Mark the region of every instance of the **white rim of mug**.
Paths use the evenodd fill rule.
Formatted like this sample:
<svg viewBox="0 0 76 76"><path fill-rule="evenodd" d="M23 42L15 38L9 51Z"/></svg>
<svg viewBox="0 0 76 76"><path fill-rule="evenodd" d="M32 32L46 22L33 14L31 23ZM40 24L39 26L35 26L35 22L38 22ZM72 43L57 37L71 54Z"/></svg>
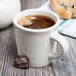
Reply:
<svg viewBox="0 0 76 76"><path fill-rule="evenodd" d="M22 11L15 16L13 20L14 25L20 29L24 30L25 32L25 30L29 32L45 32L55 28L58 27L59 23L60 23L60 19L58 15L57 14L50 10L42 9L29 9ZM40 29L34 29L26 28L18 24L17 19L20 15L27 11L29 12L30 11L37 11L35 10L40 11L42 11L48 13L49 13L55 16L57 19L56 23L52 26L48 28Z"/></svg>

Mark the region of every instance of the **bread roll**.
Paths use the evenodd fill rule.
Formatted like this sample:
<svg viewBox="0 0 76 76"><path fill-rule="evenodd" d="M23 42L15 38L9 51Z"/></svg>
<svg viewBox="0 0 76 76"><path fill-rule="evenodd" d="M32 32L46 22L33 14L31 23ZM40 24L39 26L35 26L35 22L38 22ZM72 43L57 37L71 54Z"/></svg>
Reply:
<svg viewBox="0 0 76 76"><path fill-rule="evenodd" d="M76 17L76 0L50 0L50 2L52 9L61 17L59 18L65 19L69 19L73 17Z"/></svg>

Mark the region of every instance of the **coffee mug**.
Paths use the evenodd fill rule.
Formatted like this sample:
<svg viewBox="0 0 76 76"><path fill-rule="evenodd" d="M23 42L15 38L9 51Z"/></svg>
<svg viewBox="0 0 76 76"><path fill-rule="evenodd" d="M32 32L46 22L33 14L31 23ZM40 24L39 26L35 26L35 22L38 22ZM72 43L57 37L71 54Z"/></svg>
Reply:
<svg viewBox="0 0 76 76"><path fill-rule="evenodd" d="M33 67L42 67L48 65L52 60L62 56L63 54L67 53L69 47L68 44L67 40L57 32L57 29L60 22L59 16L53 12L49 10L39 9L27 9L29 10L25 10L21 12L14 17L14 22L13 20L15 27L15 34L16 42L17 46L18 54L25 55L28 57L29 57L30 61L29 65ZM30 29L19 25L18 23L19 19L20 19L25 16L30 15L37 15L35 14L39 14L43 15L48 16L54 20L55 22L55 24L51 27L43 29ZM56 44L57 42L61 45L62 49L63 50L57 51L56 48L57 44Z"/></svg>

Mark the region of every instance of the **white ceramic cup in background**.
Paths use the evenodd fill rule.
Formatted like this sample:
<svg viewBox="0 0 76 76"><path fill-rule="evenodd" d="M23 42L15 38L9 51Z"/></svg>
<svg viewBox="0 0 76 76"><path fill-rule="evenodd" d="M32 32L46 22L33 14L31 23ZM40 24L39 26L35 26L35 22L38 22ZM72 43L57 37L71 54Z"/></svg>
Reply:
<svg viewBox="0 0 76 76"><path fill-rule="evenodd" d="M0 29L6 28L6 27L10 25L13 21L14 16L19 13L21 9L21 5L20 0L0 0Z"/></svg>
<svg viewBox="0 0 76 76"><path fill-rule="evenodd" d="M52 60L56 58L61 56L68 51L68 43L66 39L64 37L57 33L57 30L60 20L58 16L59 15L57 15L53 12L49 10L35 9L27 9L29 10L25 10L21 12L14 17L15 33L16 40L18 53L24 55L28 56L30 60L30 66L35 67L40 67L48 65L50 62ZM32 15L37 15L35 14L39 14L43 15L48 16L54 20L55 21L55 25L54 25L51 27L44 29L32 29L26 28L22 26L21 27L18 23L18 20L22 18L23 16ZM57 42L61 45L63 50L62 50L59 52L57 52L56 47L56 42Z"/></svg>

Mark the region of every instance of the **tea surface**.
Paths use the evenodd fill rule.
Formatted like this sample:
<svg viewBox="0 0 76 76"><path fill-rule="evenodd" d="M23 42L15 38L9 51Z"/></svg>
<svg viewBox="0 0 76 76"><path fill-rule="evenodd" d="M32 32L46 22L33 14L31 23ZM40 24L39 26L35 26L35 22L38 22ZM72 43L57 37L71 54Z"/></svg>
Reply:
<svg viewBox="0 0 76 76"><path fill-rule="evenodd" d="M55 23L55 21L51 18L47 16L43 15L27 15L29 16L25 16L21 18L18 22L18 24L24 27L34 29L42 29L50 27L54 25Z"/></svg>

